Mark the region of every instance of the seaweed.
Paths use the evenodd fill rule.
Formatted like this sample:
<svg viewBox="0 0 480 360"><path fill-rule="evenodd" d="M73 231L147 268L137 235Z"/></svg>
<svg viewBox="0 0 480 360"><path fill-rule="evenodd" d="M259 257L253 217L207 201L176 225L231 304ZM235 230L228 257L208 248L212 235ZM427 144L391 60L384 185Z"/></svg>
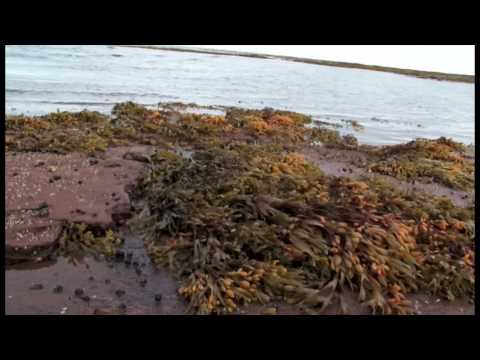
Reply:
<svg viewBox="0 0 480 360"><path fill-rule="evenodd" d="M369 152L369 161L367 166L369 170L382 174L392 176L402 180L430 180L455 189L464 190L471 190L474 186L474 166L473 162L468 160L465 155L465 146L450 139L442 137L435 140L420 139L404 144L389 146L374 150Z"/></svg>
<svg viewBox="0 0 480 360"><path fill-rule="evenodd" d="M91 255L95 255L102 254L108 257L112 257L118 248L122 243L122 239L111 229L104 230L102 228L90 226L80 223L69 223L64 225L63 229L58 242L57 254L73 258L81 257L88 254Z"/></svg>
<svg viewBox="0 0 480 360"><path fill-rule="evenodd" d="M385 183L328 177L298 154L285 151L281 146L239 143L227 147L213 145L195 153L191 160L169 152L157 152L152 158L152 168L138 185L134 195L144 204L143 209L129 224L143 235L148 252L156 264L168 267L185 281L178 292L189 300L191 311L201 314L231 312L250 302L268 303L273 297L279 297L289 303L304 304L319 312L334 301L341 301L343 288L347 287L357 291L360 300L374 312L406 314L413 311L406 297L408 293L420 291L431 292L450 299L457 297L472 298L474 283L472 258L474 238L468 228L473 226L473 211L457 208L441 199L426 195L417 199ZM435 260L439 255L448 267L442 266Z"/></svg>

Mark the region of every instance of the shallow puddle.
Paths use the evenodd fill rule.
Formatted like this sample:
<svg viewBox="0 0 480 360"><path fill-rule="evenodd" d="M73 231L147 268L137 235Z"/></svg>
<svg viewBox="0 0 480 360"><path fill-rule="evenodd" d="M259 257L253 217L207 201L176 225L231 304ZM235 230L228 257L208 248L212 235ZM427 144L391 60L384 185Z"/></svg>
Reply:
<svg viewBox="0 0 480 360"><path fill-rule="evenodd" d="M185 314L186 304L177 294L178 282L165 270L156 268L150 263L143 246L138 239L126 236L124 250L126 254L131 253L131 264L125 264L129 260L100 261L87 256L79 262L74 263L65 258L59 258L56 262L19 265L7 269L5 273L6 284L5 293L6 314L56 314L75 315L100 313L149 314ZM83 294L79 296L75 294L76 289L83 289ZM60 293L53 290L60 286L64 289ZM156 295L161 295L161 301L156 301ZM32 289L32 287L40 287L41 283L41 289ZM89 296L89 302L85 297Z"/></svg>

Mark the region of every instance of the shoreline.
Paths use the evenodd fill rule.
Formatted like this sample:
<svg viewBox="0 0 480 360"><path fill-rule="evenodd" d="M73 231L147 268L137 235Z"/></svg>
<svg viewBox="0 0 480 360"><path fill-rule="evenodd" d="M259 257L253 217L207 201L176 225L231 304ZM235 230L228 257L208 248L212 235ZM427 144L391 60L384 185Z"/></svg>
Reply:
<svg viewBox="0 0 480 360"><path fill-rule="evenodd" d="M391 73L424 79L428 79L442 81L468 83L475 84L475 75L468 75L426 71L373 65L325 60L321 60L289 56L260 54L255 53L209 49L189 48L185 48L157 45L113 45L112 46L140 48L155 50L171 51L197 53L216 55L233 56L264 59L273 59L310 64L334 67L348 68L375 71Z"/></svg>

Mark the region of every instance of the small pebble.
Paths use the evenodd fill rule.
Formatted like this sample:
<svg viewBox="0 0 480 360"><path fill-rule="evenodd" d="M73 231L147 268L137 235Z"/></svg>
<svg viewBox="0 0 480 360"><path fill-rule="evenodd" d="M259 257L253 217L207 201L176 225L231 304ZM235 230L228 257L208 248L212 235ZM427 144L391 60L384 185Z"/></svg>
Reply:
<svg viewBox="0 0 480 360"><path fill-rule="evenodd" d="M31 290L39 290L43 289L43 285L41 284L35 284L31 286L30 289Z"/></svg>
<svg viewBox="0 0 480 360"><path fill-rule="evenodd" d="M93 275L92 277L91 275L89 278L89 281L93 281L94 279Z"/></svg>
<svg viewBox="0 0 480 360"><path fill-rule="evenodd" d="M139 281L139 282L142 287L145 287L147 283L147 279L143 279Z"/></svg>
<svg viewBox="0 0 480 360"><path fill-rule="evenodd" d="M106 284L110 284L111 282L111 280L110 279L106 279L105 282Z"/></svg>
<svg viewBox="0 0 480 360"><path fill-rule="evenodd" d="M115 258L121 260L123 260L125 256L125 255L124 251L120 250L117 250L115 254Z"/></svg>
<svg viewBox="0 0 480 360"><path fill-rule="evenodd" d="M88 295L84 295L80 297L80 299L86 302L89 302L90 301L90 297Z"/></svg>
<svg viewBox="0 0 480 360"><path fill-rule="evenodd" d="M84 294L84 290L80 288L76 288L78 289L75 289L74 294L77 296L82 296Z"/></svg>
<svg viewBox="0 0 480 360"><path fill-rule="evenodd" d="M137 275L141 275L142 274L142 270L138 268L135 270Z"/></svg>
<svg viewBox="0 0 480 360"><path fill-rule="evenodd" d="M54 293L62 293L63 291L63 286L59 285L57 285L53 290Z"/></svg>
<svg viewBox="0 0 480 360"><path fill-rule="evenodd" d="M126 304L122 303L120 305L119 303L119 308L120 310L125 311L127 308Z"/></svg>
<svg viewBox="0 0 480 360"><path fill-rule="evenodd" d="M83 182L84 181L80 180L79 179L78 184L82 184Z"/></svg>
<svg viewBox="0 0 480 360"><path fill-rule="evenodd" d="M18 172L14 172L12 175L13 177L14 175L14 177L18 175Z"/></svg>
<svg viewBox="0 0 480 360"><path fill-rule="evenodd" d="M94 165L98 164L98 160L94 159L90 159L89 162L90 165Z"/></svg>
<svg viewBox="0 0 480 360"><path fill-rule="evenodd" d="M115 291L115 294L119 297L123 296L125 293L125 291L121 289L119 289Z"/></svg>
<svg viewBox="0 0 480 360"><path fill-rule="evenodd" d="M160 294L155 294L155 298L154 296L156 302L161 302L162 298L162 295Z"/></svg>

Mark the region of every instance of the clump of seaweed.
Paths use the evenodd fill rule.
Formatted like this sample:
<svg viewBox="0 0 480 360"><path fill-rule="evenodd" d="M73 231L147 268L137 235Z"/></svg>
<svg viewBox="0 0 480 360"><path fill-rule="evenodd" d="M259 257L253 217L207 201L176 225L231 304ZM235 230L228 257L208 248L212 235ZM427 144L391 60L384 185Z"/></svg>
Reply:
<svg viewBox="0 0 480 360"><path fill-rule="evenodd" d="M82 111L78 113L59 112L37 117L23 117L19 116L11 117L7 117L5 126L8 139L6 146L6 151L38 151L62 153L67 153L73 151L81 151L91 154L97 151L105 151L109 143L103 133L109 126L109 118L97 112Z"/></svg>
<svg viewBox="0 0 480 360"><path fill-rule="evenodd" d="M473 211L462 210L432 196L426 201L398 191L387 184L328 177L298 154L284 151L281 146L238 143L226 147L213 145L197 152L191 160L169 152L157 152L152 158L152 169L138 185L134 195L143 202L144 208L130 224L143 233L147 249L155 263L167 266L185 280L179 292L190 302L191 311L204 314L230 312L249 302L266 303L276 297L289 303L303 304L320 311L333 301L341 301L343 288L348 287L357 292L360 300L374 312L405 314L413 311L406 297L410 292L425 291L449 298L460 297L472 298L474 285L473 260L474 252Z"/></svg>
<svg viewBox="0 0 480 360"><path fill-rule="evenodd" d="M58 254L70 257L80 257L86 254L96 255L99 254L103 254L108 257L113 256L118 248L122 243L122 239L115 234L113 230L110 229L106 230L100 228L90 227L88 225L80 223L70 223L65 225L60 237L58 244Z"/></svg>
<svg viewBox="0 0 480 360"><path fill-rule="evenodd" d="M468 190L473 188L474 184L474 163L465 158L465 146L452 140L442 137L435 140L420 139L404 144L389 146L369 152L371 156L368 167L371 171L395 177L402 180L424 180L428 179L446 186L461 190Z"/></svg>
<svg viewBox="0 0 480 360"><path fill-rule="evenodd" d="M249 110L234 108L229 108L225 116L216 115L181 113L169 107L155 110L130 102L114 105L111 117L95 112L84 111L76 113L60 112L37 117L12 116L6 118L6 151L38 151L60 153L62 154L75 151L83 152L92 155L97 152L103 152L109 147L136 143L152 145L164 145L170 142L182 142L202 146L214 143L227 143L235 140L296 145L307 144L320 140L327 145L354 149L357 145L354 136L340 138L337 132L321 128L312 128L304 126L311 123L311 118L302 114L286 111L280 111L267 108L262 110Z"/></svg>

